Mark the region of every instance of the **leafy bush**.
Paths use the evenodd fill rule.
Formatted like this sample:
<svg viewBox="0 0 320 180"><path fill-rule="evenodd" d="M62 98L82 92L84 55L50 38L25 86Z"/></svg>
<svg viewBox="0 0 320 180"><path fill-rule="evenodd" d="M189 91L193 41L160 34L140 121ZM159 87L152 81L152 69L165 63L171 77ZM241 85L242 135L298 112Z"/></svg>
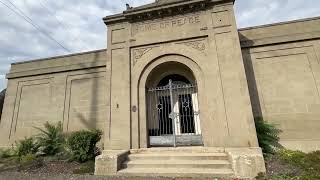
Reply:
<svg viewBox="0 0 320 180"><path fill-rule="evenodd" d="M16 144L16 154L20 157L24 156L28 154L33 154L37 153L39 149L39 145L35 140L34 138L30 137L31 138L26 138L23 140L18 141Z"/></svg>
<svg viewBox="0 0 320 180"><path fill-rule="evenodd" d="M14 156L15 156L15 152L13 148L8 148L4 149L0 149L0 158L8 158Z"/></svg>
<svg viewBox="0 0 320 180"><path fill-rule="evenodd" d="M71 160L72 161L71 157L72 157L71 151L70 153L68 150L64 150L58 153L53 156L49 156L45 157L45 160L50 161L67 161Z"/></svg>
<svg viewBox="0 0 320 180"><path fill-rule="evenodd" d="M298 177L293 177L289 175L285 174L280 174L282 175L277 175L270 178L272 180L299 180L302 178L300 177L296 176Z"/></svg>
<svg viewBox="0 0 320 180"><path fill-rule="evenodd" d="M60 121L57 125L51 124L48 122L47 121L44 125L44 129L39 128L35 128L37 129L41 132L37 137L37 139L39 143L42 152L48 155L54 155L60 152L63 148L65 141L63 133L62 123Z"/></svg>
<svg viewBox="0 0 320 180"><path fill-rule="evenodd" d="M305 164L307 169L305 169L315 175L320 176L320 151L313 151L315 152L308 153L305 158L304 161L305 159Z"/></svg>
<svg viewBox="0 0 320 180"><path fill-rule="evenodd" d="M304 163L304 161L303 161L306 155L305 153L300 151L296 151L284 149L278 151L278 155L282 161L283 161L292 165L299 166L305 166L300 163Z"/></svg>
<svg viewBox="0 0 320 180"><path fill-rule="evenodd" d="M276 148L282 147L279 142L279 136L278 136L281 132L281 130L277 129L275 126L275 125L270 124L263 120L264 119L260 117L256 117L258 118L255 118L255 123L259 145L262 149L265 154L274 153Z"/></svg>
<svg viewBox="0 0 320 180"><path fill-rule="evenodd" d="M27 154L23 156L21 156L20 160L20 164L24 166L24 165L28 165L34 163L32 162L36 161L37 158L36 155L32 154Z"/></svg>
<svg viewBox="0 0 320 180"><path fill-rule="evenodd" d="M67 143L72 153L72 158L77 161L82 162L83 162L94 159L95 155L96 144L100 141L102 134L103 133L99 130L88 131L82 130L83 131L79 131L72 133L68 139Z"/></svg>
<svg viewBox="0 0 320 180"><path fill-rule="evenodd" d="M19 161L18 164L18 169L17 169L18 171L31 170L35 170L43 166L44 164L44 163L43 159L38 157L34 154L28 154L23 156L22 156Z"/></svg>

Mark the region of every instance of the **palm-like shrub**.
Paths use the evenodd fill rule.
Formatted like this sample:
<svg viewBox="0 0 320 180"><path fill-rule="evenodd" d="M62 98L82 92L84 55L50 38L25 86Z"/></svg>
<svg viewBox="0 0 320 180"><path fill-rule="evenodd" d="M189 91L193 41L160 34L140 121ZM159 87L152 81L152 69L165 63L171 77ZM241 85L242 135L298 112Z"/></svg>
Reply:
<svg viewBox="0 0 320 180"><path fill-rule="evenodd" d="M31 138L26 138L17 142L16 143L16 152L17 156L21 157L30 154L35 154L37 153L39 149L39 145L35 140L34 138L30 137Z"/></svg>
<svg viewBox="0 0 320 180"><path fill-rule="evenodd" d="M274 153L276 148L278 148L282 147L280 143L279 142L279 135L281 132L281 130L277 128L276 127L276 126L265 121L264 121L262 117L256 117L255 119L255 123L259 145L262 149L265 154Z"/></svg>
<svg viewBox="0 0 320 180"><path fill-rule="evenodd" d="M60 122L55 125L56 124L51 124L48 122L47 121L44 125L44 129L39 128L35 128L37 129L41 132L37 137L41 150L41 151L47 155L54 155L60 152L63 148L63 146L65 142L65 140L63 132L62 123Z"/></svg>

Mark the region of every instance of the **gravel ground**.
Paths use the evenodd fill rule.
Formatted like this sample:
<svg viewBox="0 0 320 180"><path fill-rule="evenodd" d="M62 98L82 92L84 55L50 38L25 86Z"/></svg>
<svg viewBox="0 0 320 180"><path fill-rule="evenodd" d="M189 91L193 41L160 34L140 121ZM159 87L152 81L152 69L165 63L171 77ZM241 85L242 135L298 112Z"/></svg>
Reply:
<svg viewBox="0 0 320 180"><path fill-rule="evenodd" d="M57 162L43 163L45 164L38 168L30 168L22 172L32 174L52 174L56 175L67 174L73 174L73 170L77 168L79 168L80 164L76 162L66 163L67 162L55 161Z"/></svg>
<svg viewBox="0 0 320 180"><path fill-rule="evenodd" d="M45 162L39 161L43 163L36 162L29 166L23 168L15 167L4 170L0 168L0 180L181 180L196 179L215 180L211 178L202 178L196 177L192 178L172 177L161 177L157 176L149 177L144 177L122 176L105 176L83 175L79 175L73 174L73 170L74 170L80 167L80 164L75 162L69 162L59 161Z"/></svg>
<svg viewBox="0 0 320 180"><path fill-rule="evenodd" d="M42 173L32 174L28 173L10 172L2 172L4 173L0 173L0 180L196 180L200 179L207 180L216 180L212 178L201 178L197 177L193 178L189 178L175 177L177 178L171 177L147 177L117 176L103 176L83 175L62 174L52 175L54 174Z"/></svg>
<svg viewBox="0 0 320 180"><path fill-rule="evenodd" d="M96 176L88 174L89 175L79 175L73 174L73 171L81 166L81 164L75 162L59 161L51 161L49 162L37 161L29 166L22 168L16 167L3 170L2 171L0 167L0 180L66 180L124 180L196 180L200 179L207 180L216 180L215 178L201 177L168 177L156 176L148 177L136 176L138 177L130 176Z"/></svg>
<svg viewBox="0 0 320 180"><path fill-rule="evenodd" d="M269 177L273 176L282 175L280 174L285 174L293 176L293 177L301 175L302 171L299 168L291 166L287 164L285 164L279 159L280 158L276 156L272 156L266 159L265 159L267 163L266 164L267 174Z"/></svg>
<svg viewBox="0 0 320 180"><path fill-rule="evenodd" d="M196 178L168 177L160 177L156 176L150 177L114 176L105 176L83 175L77 175L73 174L73 171L81 166L80 164L75 162L57 161L52 161L43 163L39 166L35 164L28 168L22 169L17 168L9 169L5 171L1 172L1 168L2 164L0 162L0 180L62 180L115 180L179 180L196 179L215 180L212 178ZM267 173L268 177L281 174L285 173L293 175L293 176L298 175L302 172L298 169L282 163L276 156L272 156L266 159L267 165Z"/></svg>

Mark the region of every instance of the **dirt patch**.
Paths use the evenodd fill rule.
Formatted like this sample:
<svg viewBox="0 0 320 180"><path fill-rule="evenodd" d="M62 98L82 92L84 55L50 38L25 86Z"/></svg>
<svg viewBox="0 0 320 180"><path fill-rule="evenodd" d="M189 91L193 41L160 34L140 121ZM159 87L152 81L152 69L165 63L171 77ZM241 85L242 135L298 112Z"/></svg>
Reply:
<svg viewBox="0 0 320 180"><path fill-rule="evenodd" d="M13 179L51 179L94 179L110 179L114 180L123 179L140 179L148 179L149 178L144 177L132 177L110 176L92 176L93 172L94 162L82 164L75 162L56 160L55 161L43 159L38 159L33 163L24 167L19 166L13 167L1 172L4 167L0 165L0 180L4 179L8 180ZM291 165L282 161L278 155L271 155L265 158L267 172L266 177L261 177L261 179L272 179L278 177L283 177L284 174L286 178L287 177L298 177L303 175L303 170L302 170L296 166ZM171 178L152 177L148 177L151 179L169 179ZM9 167L6 164L5 167ZM82 175L75 175L80 174Z"/></svg>
<svg viewBox="0 0 320 180"><path fill-rule="evenodd" d="M28 173L33 174L43 173L46 174L56 174L54 175L61 174L73 174L73 171L81 166L79 163L75 162L56 161L52 161L54 162L49 162L43 163L43 165L39 167L32 167L25 169L21 170L20 172Z"/></svg>
<svg viewBox="0 0 320 180"><path fill-rule="evenodd" d="M26 174L14 172L8 172L4 173L0 173L0 180L52 180L102 180L200 180L198 179L205 180L214 180L214 178L210 177L211 178L193 177L188 177L190 178L184 177L174 177L154 176L147 177L143 176L103 176L83 175L72 175L66 174L58 175L38 174Z"/></svg>
<svg viewBox="0 0 320 180"><path fill-rule="evenodd" d="M7 158L5 162L1 163L0 164L0 173L3 172L17 172L27 174L51 174L55 175L66 174L73 175L75 170L83 168L86 164L81 164L77 162L71 162L64 160L49 160L45 158L39 158L35 160L31 161L26 164L22 164L17 162L17 160L13 158L11 159ZM82 173L85 174L91 174L94 172L92 171L91 171L87 173Z"/></svg>
<svg viewBox="0 0 320 180"><path fill-rule="evenodd" d="M267 173L267 177L272 177L282 175L288 175L294 177L299 176L301 175L303 171L297 167L291 165L283 162L280 159L277 155L271 155L266 158L265 157Z"/></svg>

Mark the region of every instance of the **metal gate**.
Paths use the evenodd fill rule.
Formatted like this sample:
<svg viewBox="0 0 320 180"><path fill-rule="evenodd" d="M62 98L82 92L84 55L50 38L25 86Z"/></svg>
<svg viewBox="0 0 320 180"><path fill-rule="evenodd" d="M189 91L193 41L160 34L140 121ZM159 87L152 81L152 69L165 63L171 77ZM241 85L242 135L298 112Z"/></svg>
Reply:
<svg viewBox="0 0 320 180"><path fill-rule="evenodd" d="M191 84L176 84L169 80L169 84L166 86L147 89L148 107L147 105L148 120L149 142L150 146L184 146L203 145L202 140L200 124L197 90L196 86Z"/></svg>

